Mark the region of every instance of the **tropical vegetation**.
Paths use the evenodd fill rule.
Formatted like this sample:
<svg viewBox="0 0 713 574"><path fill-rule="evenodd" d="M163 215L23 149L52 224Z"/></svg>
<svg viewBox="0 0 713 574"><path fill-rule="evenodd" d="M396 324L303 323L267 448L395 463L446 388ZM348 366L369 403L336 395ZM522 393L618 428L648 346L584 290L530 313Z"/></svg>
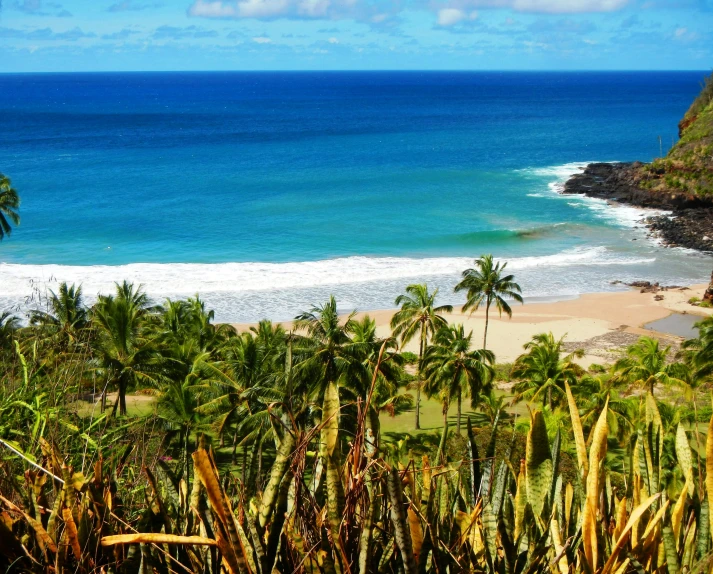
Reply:
<svg viewBox="0 0 713 574"><path fill-rule="evenodd" d="M493 352L474 344L474 334L450 318L450 311L425 284L407 286L390 333L380 334L371 317L340 315L334 298L299 315L289 331L266 320L244 331L218 324L200 297L152 303L141 287L124 282L88 307L80 286L60 284L25 320L4 312L0 321L0 569L7 572L213 572L265 574L275 572L427 572L558 573L710 572L712 566L713 410L705 398L713 377L713 318L701 321L698 338L686 342L678 354L645 337L625 350L610 367L581 367L581 351L566 352L564 340L547 333L535 335L512 366L499 365ZM413 389L442 404L443 424L437 435L427 431L396 436L381 429L387 418L414 409ZM450 429L449 406L456 406L455 429ZM512 382L512 396L497 386ZM409 340L419 355L404 349Z"/></svg>

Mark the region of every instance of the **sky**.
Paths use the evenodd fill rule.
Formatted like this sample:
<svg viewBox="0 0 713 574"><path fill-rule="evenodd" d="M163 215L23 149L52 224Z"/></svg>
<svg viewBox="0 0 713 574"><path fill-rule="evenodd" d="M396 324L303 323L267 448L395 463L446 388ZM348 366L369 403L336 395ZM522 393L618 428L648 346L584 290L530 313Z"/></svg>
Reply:
<svg viewBox="0 0 713 574"><path fill-rule="evenodd" d="M713 0L0 0L0 72L131 71L187 70L369 70L373 69L566 70L710 70L713 66Z"/></svg>

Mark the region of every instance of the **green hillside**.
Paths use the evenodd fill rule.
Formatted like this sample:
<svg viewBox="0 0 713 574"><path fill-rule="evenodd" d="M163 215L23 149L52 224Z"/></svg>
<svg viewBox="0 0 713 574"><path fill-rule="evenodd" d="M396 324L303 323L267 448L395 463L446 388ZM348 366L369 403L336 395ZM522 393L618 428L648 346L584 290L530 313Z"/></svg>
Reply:
<svg viewBox="0 0 713 574"><path fill-rule="evenodd" d="M683 193L688 196L713 200L713 74L705 80L703 88L679 124L679 141L664 158L660 158L641 168L641 177L640 186L657 191L672 193Z"/></svg>

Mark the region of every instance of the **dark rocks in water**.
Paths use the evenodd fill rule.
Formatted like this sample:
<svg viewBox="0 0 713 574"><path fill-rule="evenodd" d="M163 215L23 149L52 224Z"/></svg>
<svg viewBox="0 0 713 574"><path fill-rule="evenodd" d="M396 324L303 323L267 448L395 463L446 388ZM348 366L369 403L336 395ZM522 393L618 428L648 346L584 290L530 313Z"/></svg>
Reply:
<svg viewBox="0 0 713 574"><path fill-rule="evenodd" d="M673 215L657 215L645 219L646 225L669 246L680 246L713 253L713 202L675 192L670 193L645 189L646 183L640 161L632 163L590 163L581 173L573 175L564 185L563 194L578 194L633 206L671 211Z"/></svg>
<svg viewBox="0 0 713 574"><path fill-rule="evenodd" d="M635 281L630 283L626 283L619 280L610 282L613 285L622 284L634 288L639 288L641 293L658 293L659 291L678 290L688 290L687 287L675 285L663 286L657 282L653 283L649 281ZM711 286L713 287L713 275Z"/></svg>

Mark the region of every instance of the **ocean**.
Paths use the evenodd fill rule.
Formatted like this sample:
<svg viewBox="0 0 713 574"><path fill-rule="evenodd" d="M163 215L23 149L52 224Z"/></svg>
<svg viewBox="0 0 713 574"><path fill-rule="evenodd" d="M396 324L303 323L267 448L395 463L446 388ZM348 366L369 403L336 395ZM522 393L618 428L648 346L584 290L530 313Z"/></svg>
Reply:
<svg viewBox="0 0 713 574"><path fill-rule="evenodd" d="M567 177L591 161L648 161L669 149L677 136L677 123L698 91L705 72L587 73L471 72L273 72L263 73L0 74L0 170L11 178L22 199L22 224L0 243L0 307L23 313L63 280L82 284L88 302L124 278L141 284L154 301L199 294L224 322L288 319L335 294L341 310L389 308L408 283L425 282L440 290L440 301L457 304L464 299L451 291L461 272L484 252L506 261L527 297L569 297L580 293L621 289L611 281L652 280L674 285L705 281L710 276L713 258L687 250L665 248L646 236L641 210L558 193Z"/></svg>

